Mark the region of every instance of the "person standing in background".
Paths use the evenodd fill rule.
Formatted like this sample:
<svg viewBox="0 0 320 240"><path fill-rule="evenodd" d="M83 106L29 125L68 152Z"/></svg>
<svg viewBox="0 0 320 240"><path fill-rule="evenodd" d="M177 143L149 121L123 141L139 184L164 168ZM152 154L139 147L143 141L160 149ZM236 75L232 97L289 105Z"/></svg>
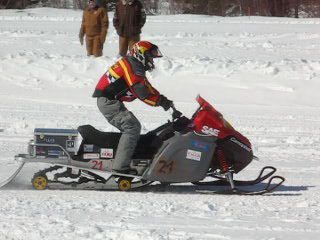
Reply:
<svg viewBox="0 0 320 240"><path fill-rule="evenodd" d="M96 4L100 6L98 7L102 7L105 8L106 11L108 11L108 3L111 2L116 1L114 0L97 0L95 1L99 4Z"/></svg>
<svg viewBox="0 0 320 240"><path fill-rule="evenodd" d="M119 55L122 57L126 56L128 50L131 51L133 45L139 41L140 39L141 30L144 25L146 21L146 15L145 10L140 0L119 0L116 4L115 12L113 20L113 24L119 36Z"/></svg>
<svg viewBox="0 0 320 240"><path fill-rule="evenodd" d="M108 29L109 23L108 17L107 13L106 8L99 6L99 0L88 0L88 7L84 10L83 15L82 22L79 34L79 39L82 46L85 35L87 54L88 56L93 55L96 57L102 56L103 52L103 45L105 41Z"/></svg>

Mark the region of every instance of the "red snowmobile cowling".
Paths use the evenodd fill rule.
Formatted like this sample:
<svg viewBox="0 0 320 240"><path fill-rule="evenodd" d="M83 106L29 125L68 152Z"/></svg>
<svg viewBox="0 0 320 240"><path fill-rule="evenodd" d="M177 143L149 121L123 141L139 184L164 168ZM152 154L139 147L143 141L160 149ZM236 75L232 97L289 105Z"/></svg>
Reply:
<svg viewBox="0 0 320 240"><path fill-rule="evenodd" d="M224 119L223 115L219 112L209 103L198 94L197 100L200 106L198 110L195 114L193 118L193 122L194 130L197 134L213 136L217 137L219 139L224 139L234 137L243 144L251 150L251 144L249 140L244 136L233 128L231 124L226 120Z"/></svg>

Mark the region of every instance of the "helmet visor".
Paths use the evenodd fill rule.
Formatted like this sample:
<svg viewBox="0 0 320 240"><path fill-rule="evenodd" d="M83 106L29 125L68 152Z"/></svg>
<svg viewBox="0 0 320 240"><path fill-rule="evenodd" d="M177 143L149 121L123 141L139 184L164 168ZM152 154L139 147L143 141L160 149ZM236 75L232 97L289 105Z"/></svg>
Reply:
<svg viewBox="0 0 320 240"><path fill-rule="evenodd" d="M163 57L163 56L158 47L154 45L150 50L150 54L152 58L159 58Z"/></svg>

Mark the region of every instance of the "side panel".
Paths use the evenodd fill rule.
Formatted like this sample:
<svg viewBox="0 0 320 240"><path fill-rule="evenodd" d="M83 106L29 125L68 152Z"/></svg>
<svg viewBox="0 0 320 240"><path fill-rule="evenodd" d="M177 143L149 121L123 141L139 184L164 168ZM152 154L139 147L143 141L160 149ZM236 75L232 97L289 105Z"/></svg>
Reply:
<svg viewBox="0 0 320 240"><path fill-rule="evenodd" d="M175 136L164 142L164 144L156 155L148 171L144 173L143 178L151 181L170 182L189 182L202 180L206 176L216 145L216 138L211 136L199 136L192 132L182 135L179 133L175 133Z"/></svg>
<svg viewBox="0 0 320 240"><path fill-rule="evenodd" d="M91 159L85 162L83 161L79 161L71 160L70 164L73 166L79 167L83 168L92 169L103 171L109 171L109 173L112 169L112 160L110 159L102 159L96 158L98 159Z"/></svg>

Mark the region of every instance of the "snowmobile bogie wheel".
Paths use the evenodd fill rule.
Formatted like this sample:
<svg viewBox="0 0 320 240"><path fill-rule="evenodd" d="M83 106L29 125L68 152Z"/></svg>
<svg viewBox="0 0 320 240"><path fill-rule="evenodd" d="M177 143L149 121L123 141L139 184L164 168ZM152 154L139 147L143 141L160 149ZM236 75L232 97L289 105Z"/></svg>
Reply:
<svg viewBox="0 0 320 240"><path fill-rule="evenodd" d="M118 187L120 191L129 191L127 190L131 189L131 180L133 179L122 177L120 177L118 181Z"/></svg>
<svg viewBox="0 0 320 240"><path fill-rule="evenodd" d="M46 189L46 188L48 185L48 179L46 175L35 175L32 180L32 184L35 189L38 190L42 190Z"/></svg>

